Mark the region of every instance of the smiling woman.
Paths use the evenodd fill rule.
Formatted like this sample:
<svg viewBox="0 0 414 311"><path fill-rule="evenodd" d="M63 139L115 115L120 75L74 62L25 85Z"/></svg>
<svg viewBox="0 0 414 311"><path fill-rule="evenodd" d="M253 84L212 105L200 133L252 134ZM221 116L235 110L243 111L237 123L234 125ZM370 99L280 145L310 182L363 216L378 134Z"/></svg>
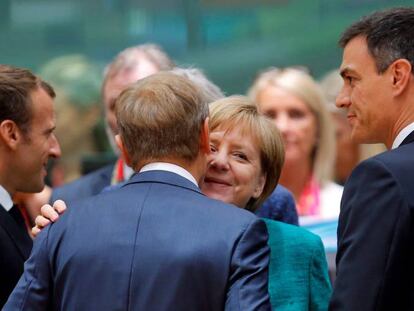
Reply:
<svg viewBox="0 0 414 311"><path fill-rule="evenodd" d="M247 97L239 96L232 96L217 101L210 104L210 130L211 152L209 160L209 165L204 182L201 186L202 191L208 196L254 212L276 187L283 166L284 152L282 139L278 131L269 119L259 113L256 106ZM271 252L269 267L269 293L273 309L285 311L326 310L331 290L328 277L327 266L323 245L319 237L301 228L276 221L264 219L269 233L269 245Z"/></svg>

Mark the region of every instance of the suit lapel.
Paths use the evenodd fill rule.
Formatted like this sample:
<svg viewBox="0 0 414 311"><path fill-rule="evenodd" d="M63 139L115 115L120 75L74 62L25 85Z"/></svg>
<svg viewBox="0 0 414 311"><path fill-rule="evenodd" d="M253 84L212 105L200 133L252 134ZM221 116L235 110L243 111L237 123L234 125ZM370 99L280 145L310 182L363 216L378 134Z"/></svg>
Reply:
<svg viewBox="0 0 414 311"><path fill-rule="evenodd" d="M153 182L167 184L184 188L202 194L199 188L193 183L187 179L175 173L159 170L155 170L151 171L148 171L136 174L133 175L130 179L124 186L132 183Z"/></svg>
<svg viewBox="0 0 414 311"><path fill-rule="evenodd" d="M10 238L13 242L24 260L28 258L30 254L32 246L32 241L30 237L26 231L22 229L0 204L0 226L6 231Z"/></svg>
<svg viewBox="0 0 414 311"><path fill-rule="evenodd" d="M401 144L402 145L407 144L413 142L414 142L414 131L412 132L405 138Z"/></svg>

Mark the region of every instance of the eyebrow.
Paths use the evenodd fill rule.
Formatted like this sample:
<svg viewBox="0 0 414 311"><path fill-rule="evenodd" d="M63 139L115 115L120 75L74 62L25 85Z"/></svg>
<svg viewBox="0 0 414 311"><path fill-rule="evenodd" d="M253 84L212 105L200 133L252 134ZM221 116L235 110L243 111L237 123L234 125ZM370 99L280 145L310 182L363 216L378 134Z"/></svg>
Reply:
<svg viewBox="0 0 414 311"><path fill-rule="evenodd" d="M44 132L46 134L51 133L56 129L56 125L50 128L45 129Z"/></svg>
<svg viewBox="0 0 414 311"><path fill-rule="evenodd" d="M346 75L354 72L355 71L348 67L344 67L346 68L340 69L340 74L343 79Z"/></svg>

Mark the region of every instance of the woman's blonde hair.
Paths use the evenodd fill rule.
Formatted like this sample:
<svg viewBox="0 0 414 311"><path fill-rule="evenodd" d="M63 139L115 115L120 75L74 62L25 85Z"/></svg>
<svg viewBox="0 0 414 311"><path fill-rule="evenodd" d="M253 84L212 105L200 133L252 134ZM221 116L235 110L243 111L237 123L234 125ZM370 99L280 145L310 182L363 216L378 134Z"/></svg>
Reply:
<svg viewBox="0 0 414 311"><path fill-rule="evenodd" d="M271 193L277 185L280 175L284 160L284 151L283 142L278 130L268 118L259 113L256 106L251 100L244 96L231 96L216 101L210 104L210 132L218 129L231 130L236 127L241 127L242 131L242 135L251 135L255 140L259 148L261 168L263 174L265 174L265 183L262 194L257 199L251 198L245 208L251 211L256 210Z"/></svg>
<svg viewBox="0 0 414 311"><path fill-rule="evenodd" d="M326 107L322 93L319 86L311 76L303 70L291 67L283 69L273 68L268 69L258 75L248 93L250 98L255 101L257 100L259 93L268 87L275 87L280 88L301 99L310 109L313 113L316 119L318 136L316 145L312 155L313 165L313 174L318 182L323 183L332 178L333 165L335 157L335 135L331 119Z"/></svg>

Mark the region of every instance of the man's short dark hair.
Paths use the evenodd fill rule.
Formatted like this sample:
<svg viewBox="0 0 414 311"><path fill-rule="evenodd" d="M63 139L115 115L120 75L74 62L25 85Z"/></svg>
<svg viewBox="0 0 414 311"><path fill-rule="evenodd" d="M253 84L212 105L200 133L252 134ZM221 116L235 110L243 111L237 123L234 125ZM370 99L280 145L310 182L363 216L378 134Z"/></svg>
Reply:
<svg viewBox="0 0 414 311"><path fill-rule="evenodd" d="M26 69L0 64L0 122L7 120L13 120L25 134L30 128L32 114L31 103L31 93L41 87L51 98L55 98L55 93L52 87L35 75L30 71Z"/></svg>
<svg viewBox="0 0 414 311"><path fill-rule="evenodd" d="M376 12L363 18L349 27L342 35L339 41L339 45L343 48L355 37L362 36L366 38L368 49L375 61L378 73L383 73L389 66L393 62L398 59L407 59L411 64L414 73L414 8L408 7L402 8L394 8Z"/></svg>

